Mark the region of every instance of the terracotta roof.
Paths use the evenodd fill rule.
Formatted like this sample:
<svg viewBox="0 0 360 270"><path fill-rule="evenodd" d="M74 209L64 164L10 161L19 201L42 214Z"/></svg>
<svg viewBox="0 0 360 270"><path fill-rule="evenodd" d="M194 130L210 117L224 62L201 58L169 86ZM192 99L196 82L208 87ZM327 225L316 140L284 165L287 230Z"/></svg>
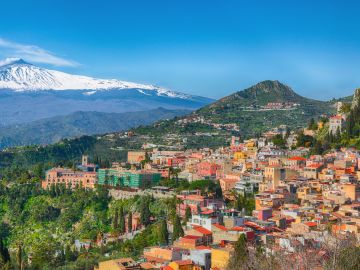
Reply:
<svg viewBox="0 0 360 270"><path fill-rule="evenodd" d="M306 160L306 158L299 156L294 156L287 159L291 160L304 161Z"/></svg>
<svg viewBox="0 0 360 270"><path fill-rule="evenodd" d="M314 227L317 226L317 223L315 222L308 221L310 222L305 222L304 224L310 227Z"/></svg>
<svg viewBox="0 0 360 270"><path fill-rule="evenodd" d="M232 228L229 230L236 231L243 231L246 229L243 227L237 226Z"/></svg>
<svg viewBox="0 0 360 270"><path fill-rule="evenodd" d="M322 164L311 164L305 167L314 168L318 168L322 166Z"/></svg>
<svg viewBox="0 0 360 270"><path fill-rule="evenodd" d="M144 255L143 257L148 261L153 262L163 263L167 262L167 260L162 258L152 256L148 255Z"/></svg>
<svg viewBox="0 0 360 270"><path fill-rule="evenodd" d="M175 261L173 262L179 265L187 265L192 264L192 260L178 260L180 261Z"/></svg>
<svg viewBox="0 0 360 270"><path fill-rule="evenodd" d="M203 234L207 235L211 235L212 233L212 232L203 227L199 226L197 226L193 228L195 230Z"/></svg>
<svg viewBox="0 0 360 270"><path fill-rule="evenodd" d="M144 262L140 264L141 268L144 269L155 269L156 267L150 263L148 262ZM170 268L172 269L171 266Z"/></svg>
<svg viewBox="0 0 360 270"><path fill-rule="evenodd" d="M188 239L198 239L202 237L198 236L190 235L186 235L181 238Z"/></svg>
<svg viewBox="0 0 360 270"><path fill-rule="evenodd" d="M208 246L200 245L202 246L197 246L196 249L199 250L211 250L211 248L212 247Z"/></svg>
<svg viewBox="0 0 360 270"><path fill-rule="evenodd" d="M202 211L201 214L208 215L214 213L214 211L210 209L208 210Z"/></svg>
<svg viewBox="0 0 360 270"><path fill-rule="evenodd" d="M212 224L212 225L221 230L225 231L229 230L227 228L222 225L218 224Z"/></svg>

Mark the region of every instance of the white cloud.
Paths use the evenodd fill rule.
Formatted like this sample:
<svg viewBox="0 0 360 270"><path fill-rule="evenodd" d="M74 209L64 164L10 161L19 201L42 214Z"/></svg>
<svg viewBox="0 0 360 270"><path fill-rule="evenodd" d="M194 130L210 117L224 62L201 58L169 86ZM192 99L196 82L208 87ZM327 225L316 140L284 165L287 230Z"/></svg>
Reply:
<svg viewBox="0 0 360 270"><path fill-rule="evenodd" d="M37 46L33 45L22 44L11 41L1 38L0 39L0 48L3 48L7 50L7 53L10 53L12 57L17 57L32 62L40 63L49 64L56 66L78 66L79 64L71 60L65 59L57 56L52 53Z"/></svg>

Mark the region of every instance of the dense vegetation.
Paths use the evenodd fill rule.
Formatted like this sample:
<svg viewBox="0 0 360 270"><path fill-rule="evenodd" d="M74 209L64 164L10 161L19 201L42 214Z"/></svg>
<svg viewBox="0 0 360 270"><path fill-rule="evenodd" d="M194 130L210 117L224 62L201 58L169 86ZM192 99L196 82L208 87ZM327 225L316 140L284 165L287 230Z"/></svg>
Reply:
<svg viewBox="0 0 360 270"><path fill-rule="evenodd" d="M107 190L99 187L94 190L86 190L79 188L71 190L62 185L54 186L47 190L40 189L40 180L44 175L46 165L34 165L31 169L19 168L7 168L0 171L0 267L8 267L5 269L18 269L21 264L28 269L92 269L97 262L111 258L129 256L135 258L140 256L144 247L154 245L170 243L185 234L180 225L190 218L188 214L182 221L176 214L177 198L158 199L148 196L137 196L131 199L121 200L115 200L110 197ZM164 180L163 184L174 186L177 190L194 189L200 189L203 194L212 194L216 197L221 197L221 190L218 184L208 180L194 181L190 183L178 179L174 170L171 180ZM76 247L75 240L87 243L95 241L107 236L116 237L132 229L132 215L139 215L141 224L146 228L134 232L134 238L127 240L118 240L105 245L96 245L92 242L89 249ZM168 232L167 223L173 223L173 233ZM6 253L10 253L7 259ZM28 264L30 258L32 263Z"/></svg>
<svg viewBox="0 0 360 270"><path fill-rule="evenodd" d="M98 188L94 191L81 189L70 190L63 186L54 186L48 190L41 190L38 179L37 175L18 171L11 174L20 176L12 180L10 185L7 178L3 176L0 187L0 239L10 254L8 259L0 261L1 267L18 268L20 264L27 265L27 269L91 269L96 262L107 259L123 256L139 257L144 247L159 244L169 240L169 232L164 227L162 220L178 223L179 219L175 213L176 199L170 199L155 200L150 197L137 197L125 200L111 200L106 189ZM74 244L76 239L83 241L95 241L107 234L116 236L126 231L125 220L129 220L129 216L135 213L139 213L142 225L146 225L144 230L138 232L133 239L124 241L116 241L107 245L91 245L89 249L77 248ZM175 239L184 233L180 230L173 238ZM32 262L30 266L27 262L30 258Z"/></svg>

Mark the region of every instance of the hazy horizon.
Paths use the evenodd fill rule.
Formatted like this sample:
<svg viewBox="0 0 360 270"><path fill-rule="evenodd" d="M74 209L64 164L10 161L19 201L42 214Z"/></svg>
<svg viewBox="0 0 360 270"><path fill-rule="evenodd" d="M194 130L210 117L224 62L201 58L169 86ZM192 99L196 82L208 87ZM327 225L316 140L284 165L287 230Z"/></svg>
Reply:
<svg viewBox="0 0 360 270"><path fill-rule="evenodd" d="M356 12L360 6L357 1L302 1L298 3L286 1L228 1L221 3L214 1L183 1L179 2L159 1L101 1L63 1L59 2L40 0L30 2L22 0L14 2L7 1L1 5L4 11L0 19L0 58L19 57L37 65L74 74L152 84L190 94L215 98L223 97L264 80L277 80L289 86L301 96L323 100L351 95L354 89L360 86L360 67L356 64L359 60L360 31L358 26Z"/></svg>

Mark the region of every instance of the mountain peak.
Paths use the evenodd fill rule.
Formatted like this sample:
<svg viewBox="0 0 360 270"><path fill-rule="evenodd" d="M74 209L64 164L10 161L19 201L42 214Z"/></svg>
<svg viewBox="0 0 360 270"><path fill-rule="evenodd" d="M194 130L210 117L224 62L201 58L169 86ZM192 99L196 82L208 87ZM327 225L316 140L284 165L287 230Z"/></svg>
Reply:
<svg viewBox="0 0 360 270"><path fill-rule="evenodd" d="M244 106L255 105L265 105L268 103L276 103L280 102L281 103L286 102L301 103L305 101L306 99L296 93L288 86L284 84L277 80L266 80L258 83L246 89L237 92L220 100L220 103L238 103Z"/></svg>
<svg viewBox="0 0 360 270"><path fill-rule="evenodd" d="M256 84L245 90L253 90L262 91L266 93L277 92L292 93L294 94L295 92L288 86L284 84L277 80L266 80Z"/></svg>
<svg viewBox="0 0 360 270"><path fill-rule="evenodd" d="M3 60L0 60L0 67L3 66L11 65L28 64L27 62L20 58L10 57Z"/></svg>
<svg viewBox="0 0 360 270"><path fill-rule="evenodd" d="M275 103L277 99L279 103L286 100L288 101L295 98L301 97L293 91L290 87L276 80L265 80L254 85L242 91L237 92L236 94L242 97L247 98L252 98L256 99L261 96L268 97L265 99L274 99Z"/></svg>

